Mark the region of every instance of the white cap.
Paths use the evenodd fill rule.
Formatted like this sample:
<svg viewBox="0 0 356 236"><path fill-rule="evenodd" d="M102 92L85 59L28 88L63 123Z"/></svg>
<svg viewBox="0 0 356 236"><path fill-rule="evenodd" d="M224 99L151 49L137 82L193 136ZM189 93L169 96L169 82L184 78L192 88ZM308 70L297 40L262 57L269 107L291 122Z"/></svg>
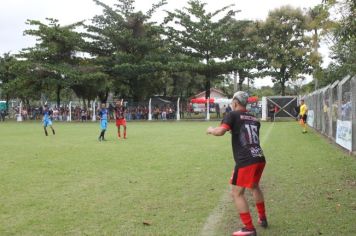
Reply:
<svg viewBox="0 0 356 236"><path fill-rule="evenodd" d="M236 92L233 96L233 99L237 100L240 105L245 106L246 106L248 102L248 98L249 96L246 92L242 91L240 91Z"/></svg>

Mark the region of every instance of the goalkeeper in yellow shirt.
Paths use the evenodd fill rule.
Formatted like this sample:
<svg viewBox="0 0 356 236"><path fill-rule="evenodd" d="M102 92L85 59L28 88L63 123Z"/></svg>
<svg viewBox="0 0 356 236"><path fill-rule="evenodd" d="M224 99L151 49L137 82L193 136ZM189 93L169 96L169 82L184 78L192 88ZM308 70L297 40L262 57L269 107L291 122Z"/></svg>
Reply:
<svg viewBox="0 0 356 236"><path fill-rule="evenodd" d="M304 99L302 99L301 102L299 115L300 123L303 128L303 133L307 133L307 128L306 124L307 118L307 113L308 109L305 103L304 104Z"/></svg>

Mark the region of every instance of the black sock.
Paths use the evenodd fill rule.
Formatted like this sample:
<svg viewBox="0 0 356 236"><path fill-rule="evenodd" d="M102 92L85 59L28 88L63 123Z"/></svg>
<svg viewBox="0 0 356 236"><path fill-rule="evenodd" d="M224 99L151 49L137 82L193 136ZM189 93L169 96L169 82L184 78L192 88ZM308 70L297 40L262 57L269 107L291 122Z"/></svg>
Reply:
<svg viewBox="0 0 356 236"><path fill-rule="evenodd" d="M107 130L103 130L102 133L103 140L105 139L104 135L105 137L105 131Z"/></svg>
<svg viewBox="0 0 356 236"><path fill-rule="evenodd" d="M55 135L55 131L52 127L52 131L53 135Z"/></svg>
<svg viewBox="0 0 356 236"><path fill-rule="evenodd" d="M48 133L46 129L44 129L46 137L47 135L48 137Z"/></svg>
<svg viewBox="0 0 356 236"><path fill-rule="evenodd" d="M99 139L104 139L104 130L102 130L100 134Z"/></svg>

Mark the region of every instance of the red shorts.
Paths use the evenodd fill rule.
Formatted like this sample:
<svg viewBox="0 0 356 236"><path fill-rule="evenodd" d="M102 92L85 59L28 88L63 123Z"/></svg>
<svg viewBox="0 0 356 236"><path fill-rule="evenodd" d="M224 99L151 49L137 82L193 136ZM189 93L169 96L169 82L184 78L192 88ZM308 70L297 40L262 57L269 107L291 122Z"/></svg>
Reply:
<svg viewBox="0 0 356 236"><path fill-rule="evenodd" d="M124 119L116 119L116 126L121 126L119 125L126 126L126 120Z"/></svg>
<svg viewBox="0 0 356 236"><path fill-rule="evenodd" d="M240 187L251 188L259 184L260 179L262 175L265 166L265 162L260 162L262 163L257 163L250 165L237 169L235 169L232 176L230 180L230 184L240 186Z"/></svg>

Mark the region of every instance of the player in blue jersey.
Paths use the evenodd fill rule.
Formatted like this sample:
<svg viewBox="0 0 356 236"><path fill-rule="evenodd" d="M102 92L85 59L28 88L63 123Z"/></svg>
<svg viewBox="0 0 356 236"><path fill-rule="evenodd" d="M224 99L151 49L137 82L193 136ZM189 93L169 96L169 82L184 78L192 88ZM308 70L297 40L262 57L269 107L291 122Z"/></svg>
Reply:
<svg viewBox="0 0 356 236"><path fill-rule="evenodd" d="M47 105L48 104L44 105L43 114L43 124L46 137L47 136L48 136L47 127L48 125L51 129L54 136L55 135L55 131L52 124L52 114L53 114L51 110L50 110Z"/></svg>
<svg viewBox="0 0 356 236"><path fill-rule="evenodd" d="M109 115L108 110L105 103L102 103L101 108L98 114L98 115L100 119L100 125L101 131L100 135L98 139L100 141L104 141L105 139L104 135L107 128L108 118Z"/></svg>

